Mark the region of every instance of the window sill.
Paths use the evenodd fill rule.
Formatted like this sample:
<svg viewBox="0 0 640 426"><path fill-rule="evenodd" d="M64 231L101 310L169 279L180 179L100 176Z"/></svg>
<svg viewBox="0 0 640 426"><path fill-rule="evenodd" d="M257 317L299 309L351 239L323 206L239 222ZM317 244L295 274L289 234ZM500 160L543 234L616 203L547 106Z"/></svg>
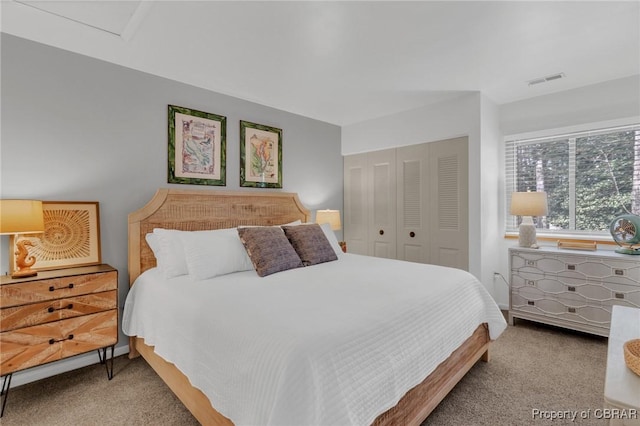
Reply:
<svg viewBox="0 0 640 426"><path fill-rule="evenodd" d="M543 234L538 233L536 238L539 241L558 242L556 241L575 242L587 242L594 241L602 245L611 245L616 246L617 244L612 240L611 236L598 234ZM518 232L506 232L504 238L507 239L518 239Z"/></svg>

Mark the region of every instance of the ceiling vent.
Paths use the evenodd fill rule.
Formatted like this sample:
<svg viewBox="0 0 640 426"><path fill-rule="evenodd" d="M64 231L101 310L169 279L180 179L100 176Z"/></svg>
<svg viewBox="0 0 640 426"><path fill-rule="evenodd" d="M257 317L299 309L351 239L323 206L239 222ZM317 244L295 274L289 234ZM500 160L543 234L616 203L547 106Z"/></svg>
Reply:
<svg viewBox="0 0 640 426"><path fill-rule="evenodd" d="M528 85L531 86L551 81L560 79L565 77L564 73L557 73L557 74L535 79L528 81Z"/></svg>

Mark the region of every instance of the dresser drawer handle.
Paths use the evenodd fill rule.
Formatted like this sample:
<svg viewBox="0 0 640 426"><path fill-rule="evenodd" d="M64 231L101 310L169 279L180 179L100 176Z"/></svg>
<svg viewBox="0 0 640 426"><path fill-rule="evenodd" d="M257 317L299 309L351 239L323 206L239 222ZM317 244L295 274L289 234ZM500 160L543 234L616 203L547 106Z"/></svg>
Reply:
<svg viewBox="0 0 640 426"><path fill-rule="evenodd" d="M624 293L615 293L615 298L620 299L624 299L625 296Z"/></svg>
<svg viewBox="0 0 640 426"><path fill-rule="evenodd" d="M55 288L54 286L50 286L49 289L50 293L51 292L58 290L69 289L73 289L75 284L71 283L69 285L65 287Z"/></svg>
<svg viewBox="0 0 640 426"><path fill-rule="evenodd" d="M71 303L64 307L58 308L50 307L47 309L49 313L51 313L57 310L72 309L73 309L73 304Z"/></svg>
<svg viewBox="0 0 640 426"><path fill-rule="evenodd" d="M55 343L60 342L67 340L71 340L75 337L73 336L75 335L71 334L65 339L61 339L59 340L51 339L49 340L49 344L51 345Z"/></svg>
<svg viewBox="0 0 640 426"><path fill-rule="evenodd" d="M573 286L568 286L568 291L571 292L575 292L576 290L577 289Z"/></svg>
<svg viewBox="0 0 640 426"><path fill-rule="evenodd" d="M571 313L575 313L576 311L576 309L572 307L570 307L569 309L568 307L568 312Z"/></svg>
<svg viewBox="0 0 640 426"><path fill-rule="evenodd" d="M534 306L535 304L535 302L533 301L527 301L527 304L531 306Z"/></svg>
<svg viewBox="0 0 640 426"><path fill-rule="evenodd" d="M576 270L576 265L570 264L568 266L567 264L567 269L570 270Z"/></svg>

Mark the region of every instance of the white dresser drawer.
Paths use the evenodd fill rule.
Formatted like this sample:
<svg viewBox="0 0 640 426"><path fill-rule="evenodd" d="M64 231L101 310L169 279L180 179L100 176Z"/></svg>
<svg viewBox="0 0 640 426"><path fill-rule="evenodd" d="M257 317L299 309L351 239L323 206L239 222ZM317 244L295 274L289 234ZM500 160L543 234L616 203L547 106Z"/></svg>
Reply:
<svg viewBox="0 0 640 426"><path fill-rule="evenodd" d="M523 318L607 336L613 305L620 305L640 308L640 256L623 255L608 251L588 252L567 251L554 248L532 249L511 248L510 253L510 320L512 324L514 318Z"/></svg>
<svg viewBox="0 0 640 426"><path fill-rule="evenodd" d="M577 255L569 255L557 254L553 256L546 255L542 253L518 252L512 254L511 261L511 267L513 271L562 276L571 279L616 282L621 284L640 285L640 259L609 259L603 256Z"/></svg>
<svg viewBox="0 0 640 426"><path fill-rule="evenodd" d="M514 313L521 312L536 314L565 321L606 328L610 325L611 308L606 306L585 305L574 301L558 299L537 299L524 297L516 294L512 296L512 309Z"/></svg>

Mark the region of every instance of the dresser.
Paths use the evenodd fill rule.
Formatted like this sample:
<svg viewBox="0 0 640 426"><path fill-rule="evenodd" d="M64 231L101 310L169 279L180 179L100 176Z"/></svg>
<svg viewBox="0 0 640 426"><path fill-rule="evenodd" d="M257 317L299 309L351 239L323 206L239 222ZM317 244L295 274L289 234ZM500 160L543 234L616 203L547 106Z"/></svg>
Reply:
<svg viewBox="0 0 640 426"><path fill-rule="evenodd" d="M510 267L510 297L509 324L514 324L515 317L549 324L603 336L609 336L612 307L617 305L640 308L640 256L618 254L612 251L590 251L567 250L550 247L541 249L515 248L509 249Z"/></svg>
<svg viewBox="0 0 640 426"><path fill-rule="evenodd" d="M106 365L108 378L112 379L113 365L113 351L118 339L118 271L112 267L104 264L95 266L81 267L39 272L35 277L16 279L5 276L0 277L0 374L3 378L2 391L3 396L1 416L4 410L12 374L18 371L92 351L98 350L100 362ZM111 348L111 359L107 362L107 348Z"/></svg>

